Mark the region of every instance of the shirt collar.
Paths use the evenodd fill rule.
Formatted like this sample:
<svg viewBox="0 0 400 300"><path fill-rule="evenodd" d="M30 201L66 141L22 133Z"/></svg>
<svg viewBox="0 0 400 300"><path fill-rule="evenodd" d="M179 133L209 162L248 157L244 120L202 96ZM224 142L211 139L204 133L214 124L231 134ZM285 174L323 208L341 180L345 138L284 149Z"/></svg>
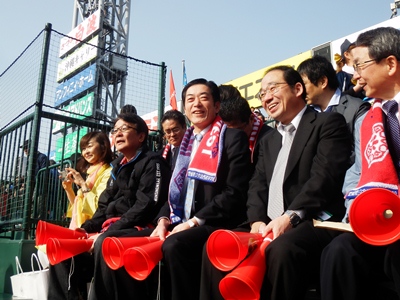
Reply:
<svg viewBox="0 0 400 300"><path fill-rule="evenodd" d="M302 117L303 116L305 111L307 107L306 104L303 109L296 115L290 123L294 126L297 131L297 129L298 127ZM285 125L281 125L283 124L279 122L279 124L277 126L277 130L283 135L284 130L283 129Z"/></svg>

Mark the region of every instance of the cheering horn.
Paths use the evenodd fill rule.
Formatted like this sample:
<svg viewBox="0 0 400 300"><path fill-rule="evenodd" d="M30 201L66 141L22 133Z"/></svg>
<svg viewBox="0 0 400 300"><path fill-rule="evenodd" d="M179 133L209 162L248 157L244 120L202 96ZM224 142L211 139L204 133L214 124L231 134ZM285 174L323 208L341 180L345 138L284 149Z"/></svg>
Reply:
<svg viewBox="0 0 400 300"><path fill-rule="evenodd" d="M400 238L400 201L399 196L386 189L380 188L374 188L364 192L357 196L351 206L349 214L350 225L358 238L367 243L373 245L387 245L394 242Z"/></svg>
<svg viewBox="0 0 400 300"><path fill-rule="evenodd" d="M49 238L73 239L83 238L87 238L87 234L82 231L72 230L68 228L57 225L43 221L39 220L37 225L36 234L36 246L46 244Z"/></svg>
<svg viewBox="0 0 400 300"><path fill-rule="evenodd" d="M125 250L133 247L140 246L160 240L159 237L123 237L119 238L115 237L108 237L103 240L102 249L103 257L106 263L111 269L116 270L123 266L124 262L123 257Z"/></svg>
<svg viewBox="0 0 400 300"><path fill-rule="evenodd" d="M231 300L235 299L239 300L256 299L260 299L260 292L266 270L265 257L265 250L272 240L274 234L270 233L264 240L258 248L254 251L245 259L231 272L220 281L219 289L223 298Z"/></svg>
<svg viewBox="0 0 400 300"><path fill-rule="evenodd" d="M252 252L263 239L260 234L245 232L239 232L221 229L213 232L210 236L207 242L206 247L207 254L212 264L218 269L222 271L229 271L236 267L248 254Z"/></svg>
<svg viewBox="0 0 400 300"><path fill-rule="evenodd" d="M51 238L47 240L46 251L50 264L54 265L62 261L72 257L79 254L89 251L93 243L93 239L63 239Z"/></svg>
<svg viewBox="0 0 400 300"><path fill-rule="evenodd" d="M161 248L164 241L160 240L138 247L134 247L130 248L125 251L123 256L124 266L126 270L130 276L137 280L145 280L150 274L153 269L163 257Z"/></svg>

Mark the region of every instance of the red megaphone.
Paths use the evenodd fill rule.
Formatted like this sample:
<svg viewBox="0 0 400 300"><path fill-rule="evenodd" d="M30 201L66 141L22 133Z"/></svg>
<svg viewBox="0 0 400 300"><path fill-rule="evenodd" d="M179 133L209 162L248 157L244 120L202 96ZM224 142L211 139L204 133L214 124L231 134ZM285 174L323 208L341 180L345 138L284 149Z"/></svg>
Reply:
<svg viewBox="0 0 400 300"><path fill-rule="evenodd" d="M362 193L356 197L350 208L349 215L350 224L355 234L363 241L372 245L386 245L394 242L400 238L400 201L399 196L386 189L380 188L373 188Z"/></svg>
<svg viewBox="0 0 400 300"><path fill-rule="evenodd" d="M141 246L153 242L161 240L157 237L124 237L120 238L114 237L108 237L103 240L102 249L103 257L106 263L111 269L116 270L124 265L123 257L125 250L132 247Z"/></svg>
<svg viewBox="0 0 400 300"><path fill-rule="evenodd" d="M79 254L86 252L90 249L94 241L90 239L63 239L51 238L47 240L46 251L49 261L53 265Z"/></svg>
<svg viewBox="0 0 400 300"><path fill-rule="evenodd" d="M212 233L207 241L206 248L207 254L212 264L218 269L222 271L229 271L236 267L248 254L252 252L263 239L260 233L258 234L246 232L236 232L228 230L217 230Z"/></svg>
<svg viewBox="0 0 400 300"><path fill-rule="evenodd" d="M139 280L143 280L148 277L155 266L161 260L163 256L161 247L164 241L161 240L144 245L140 247L136 247L130 248L125 251L123 256L124 266L126 270L134 279Z"/></svg>
<svg viewBox="0 0 400 300"><path fill-rule="evenodd" d="M43 221L39 220L37 225L36 234L36 246L42 245L46 244L48 239L50 238L73 239L83 238L87 238L87 234L84 232L74 230L50 223Z"/></svg>
<svg viewBox="0 0 400 300"><path fill-rule="evenodd" d="M230 273L221 280L219 286L220 292L224 299L235 299L239 300L256 299L260 299L260 292L266 270L265 259L265 248L269 245L273 236L271 232L264 240L258 248L254 251Z"/></svg>

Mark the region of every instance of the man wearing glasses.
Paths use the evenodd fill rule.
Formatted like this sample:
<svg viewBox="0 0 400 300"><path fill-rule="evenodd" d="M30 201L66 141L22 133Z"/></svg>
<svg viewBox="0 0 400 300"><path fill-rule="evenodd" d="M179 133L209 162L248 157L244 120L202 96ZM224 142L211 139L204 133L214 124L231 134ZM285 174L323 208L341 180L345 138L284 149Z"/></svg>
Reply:
<svg viewBox="0 0 400 300"><path fill-rule="evenodd" d="M342 198L341 187L348 164L351 147L351 141L344 117L337 113L321 114L306 105L306 93L303 81L299 73L289 66L277 66L266 71L258 96L266 112L277 121L277 130L267 135L260 142L259 159L249 187L247 207L247 216L253 233L260 233L264 237L273 232L273 242L265 249L266 265L266 272L260 298L277 300L292 299L303 299L307 291L311 275L319 270L319 258L323 249L338 233L334 231L314 227L312 219L339 220L343 217L344 207L340 202Z"/></svg>
<svg viewBox="0 0 400 300"><path fill-rule="evenodd" d="M180 112L176 110L170 110L165 112L161 120L161 123L167 142L166 146L162 150L162 157L167 161L171 168L171 171L173 171L179 151L179 147L181 143L186 130L186 120L184 115Z"/></svg>
<svg viewBox="0 0 400 300"><path fill-rule="evenodd" d="M91 219L82 224L80 229L93 234L90 238L94 240L92 249L93 255L85 253L50 267L49 299L87 299L86 284L91 281L94 266L94 280L91 291L91 299L111 299L119 292L123 294L124 290L115 289L112 295L106 293L114 287L113 283L120 284L114 278L115 274L109 271L102 256L102 243L105 238L112 236L116 237L123 236L140 235L143 228L152 227L152 222L167 199L168 187L170 176L170 171L168 166L160 156L149 150L147 145L148 127L142 118L133 113L123 113L118 115L111 133L114 137L115 147L122 154L110 164L113 168L106 188L100 195L96 212ZM143 292L144 288L138 288L138 297Z"/></svg>
<svg viewBox="0 0 400 300"><path fill-rule="evenodd" d="M339 220L343 217L344 208L340 200L342 199L341 188L345 172L349 166L348 159L350 155L351 141L344 117L338 113L320 114L306 105L305 99L306 95L303 81L299 73L290 66L276 66L266 71L261 83L261 89L257 96L266 112L277 121L277 129L267 134L260 140L259 155L248 191L247 214L252 233L261 233L264 238L273 233L273 240L265 249L266 273L257 276L264 276L259 298L276 300L301 299L305 297L312 275L318 272L320 255L323 249L338 233L334 231L313 227L312 218ZM219 270L207 270L211 283L204 285L206 274L203 268L202 287L207 285L209 292L202 288L200 299L222 299L216 278L222 278ZM227 291L231 288L225 285ZM233 299L239 299L236 294Z"/></svg>
<svg viewBox="0 0 400 300"><path fill-rule="evenodd" d="M360 34L356 42L356 46L353 50L355 77L362 84L367 97L374 98L374 103L363 120L356 123L355 132L355 143L356 155L354 165L347 171L343 191L346 197L345 204L347 211L343 222L349 222L348 213L354 199L368 188L383 187L399 196L399 180L400 168L399 164L400 152L399 144L400 138L399 116L400 88L400 31L394 28L387 27L373 29ZM325 249L321 257L321 295L323 300L346 299L400 299L400 240L387 245L376 246L368 244L361 240L354 233L343 233L334 239ZM382 279L389 279L394 286L389 294L379 284ZM371 210L371 215L380 213ZM378 233L376 239L380 239Z"/></svg>

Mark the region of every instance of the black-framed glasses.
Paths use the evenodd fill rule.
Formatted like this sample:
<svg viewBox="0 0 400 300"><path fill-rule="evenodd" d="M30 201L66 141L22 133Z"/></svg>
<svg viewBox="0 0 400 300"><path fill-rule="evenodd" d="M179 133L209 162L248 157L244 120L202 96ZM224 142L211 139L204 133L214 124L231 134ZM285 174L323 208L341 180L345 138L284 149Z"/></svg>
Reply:
<svg viewBox="0 0 400 300"><path fill-rule="evenodd" d="M280 91L280 85L284 85L288 83L284 82L278 82L276 83L271 83L267 86L266 90L260 90L256 95L256 96L260 101L268 94L273 95Z"/></svg>
<svg viewBox="0 0 400 300"><path fill-rule="evenodd" d="M360 70L362 70L360 67L370 62L377 61L377 59L370 59L372 60L368 60L363 62L357 63L353 65L354 70L358 73L360 73Z"/></svg>
<svg viewBox="0 0 400 300"><path fill-rule="evenodd" d="M119 130L121 133L125 133L126 132L130 130L128 129L133 129L137 131L137 128L127 125L123 125L118 128L113 128L111 131L111 135L114 135L118 133Z"/></svg>

